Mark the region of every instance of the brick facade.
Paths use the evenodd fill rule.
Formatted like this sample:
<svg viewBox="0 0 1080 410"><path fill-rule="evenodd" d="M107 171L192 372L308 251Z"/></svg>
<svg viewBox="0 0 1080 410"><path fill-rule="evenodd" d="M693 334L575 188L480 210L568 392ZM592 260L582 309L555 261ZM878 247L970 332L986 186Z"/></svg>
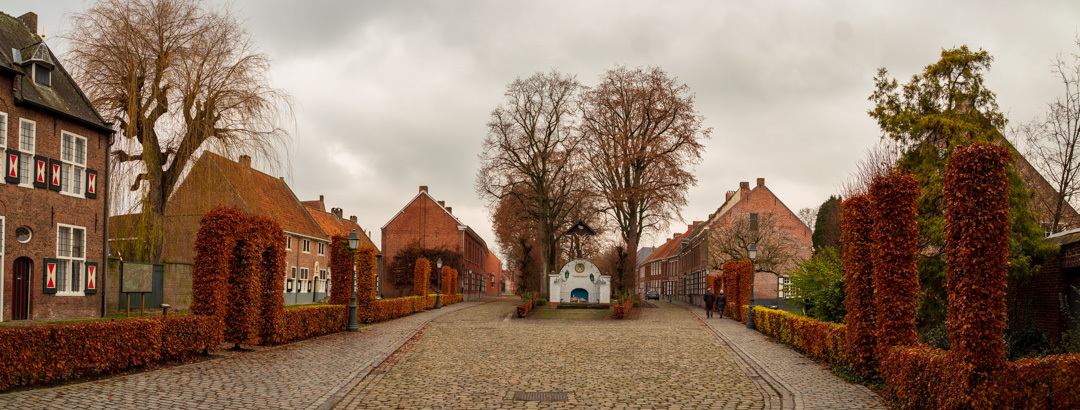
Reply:
<svg viewBox="0 0 1080 410"><path fill-rule="evenodd" d="M435 200L429 193L426 186L421 186L417 195L381 228L381 237L384 263L389 265L400 250L416 245L426 249L445 249L462 255L462 266L453 267L459 271L459 282L457 286L465 289L466 295L475 297L480 291L483 284L482 276L487 276L488 256L492 253L487 247L486 242L471 229L452 214L452 208L445 206L444 202ZM396 288L386 280L385 275L379 275L379 285L387 297L397 297L409 295L409 290Z"/></svg>
<svg viewBox="0 0 1080 410"><path fill-rule="evenodd" d="M0 179L0 320L85 318L103 316L106 261L107 180L106 176L109 141L112 131L94 110L38 36L13 17L0 13L0 118L4 159L0 167L6 177L11 172L30 176L29 186ZM13 49L32 50L56 65L49 70L51 84L37 84L22 70L29 70L33 63L12 57ZM40 159L49 171L55 163L61 171L60 183L54 191L50 172L45 173L41 184L34 184L37 175L36 164ZM46 259L57 259L66 268L55 270L54 287L46 290ZM23 123L33 139L32 150L26 150L20 140ZM18 158L27 154L29 169L22 168L17 159L15 170L8 163L13 152ZM15 264L27 268L29 275L18 282L24 286L16 287ZM94 289L89 290L87 280L88 264L95 264ZM22 243L17 236L17 231L29 228L30 238ZM94 172L93 193L87 193L90 172ZM62 141L65 137L70 143L68 152L62 152ZM73 283L72 269L78 272L78 281ZM67 178L78 174L78 182Z"/></svg>

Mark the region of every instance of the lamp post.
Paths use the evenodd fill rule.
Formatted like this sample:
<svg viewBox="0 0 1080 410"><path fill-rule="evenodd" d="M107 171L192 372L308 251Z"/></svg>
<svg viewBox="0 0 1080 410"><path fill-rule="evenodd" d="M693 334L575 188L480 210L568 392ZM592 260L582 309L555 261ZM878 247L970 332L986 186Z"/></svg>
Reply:
<svg viewBox="0 0 1080 410"><path fill-rule="evenodd" d="M441 268L443 263L441 259L442 258L438 258L436 262L437 289L437 293L435 305L435 309L441 309Z"/></svg>
<svg viewBox="0 0 1080 410"><path fill-rule="evenodd" d="M755 275L754 264L757 254L757 248L755 243L751 243L748 248L748 254L751 264L750 269L751 267L750 298L746 327L749 329L756 329L756 327L753 318L754 294Z"/></svg>
<svg viewBox="0 0 1080 410"><path fill-rule="evenodd" d="M352 262L351 267L352 274L351 279L351 297L349 307L349 320L346 329L348 331L354 332L358 331L357 312L356 275L356 251L359 246L360 239L355 229L347 236L348 246L351 252L351 258Z"/></svg>

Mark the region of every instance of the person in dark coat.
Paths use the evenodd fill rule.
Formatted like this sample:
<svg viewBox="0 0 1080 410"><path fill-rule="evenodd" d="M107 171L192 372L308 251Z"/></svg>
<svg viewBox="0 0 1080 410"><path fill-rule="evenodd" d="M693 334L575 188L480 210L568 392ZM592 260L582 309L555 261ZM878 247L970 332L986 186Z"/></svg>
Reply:
<svg viewBox="0 0 1080 410"><path fill-rule="evenodd" d="M710 288L704 296L705 307L707 318L711 318L714 304L716 299Z"/></svg>
<svg viewBox="0 0 1080 410"><path fill-rule="evenodd" d="M720 316L722 319L725 305L726 305L726 297L723 291L722 291L718 294L716 302L717 311L720 312Z"/></svg>

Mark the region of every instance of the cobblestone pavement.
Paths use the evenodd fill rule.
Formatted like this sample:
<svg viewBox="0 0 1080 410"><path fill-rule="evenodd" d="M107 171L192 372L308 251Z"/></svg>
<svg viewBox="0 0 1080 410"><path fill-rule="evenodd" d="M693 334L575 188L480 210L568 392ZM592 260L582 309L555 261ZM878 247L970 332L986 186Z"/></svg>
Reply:
<svg viewBox="0 0 1080 410"><path fill-rule="evenodd" d="M706 320L703 308L680 304L705 323L757 373L782 396L783 408L810 409L824 408L833 409L846 409L887 408L876 394L865 386L844 381L834 374L826 367L782 344L773 341L766 335L746 328L744 324L729 318L719 318L717 314Z"/></svg>
<svg viewBox="0 0 1080 410"><path fill-rule="evenodd" d="M358 333L343 332L252 352L220 352L221 358L180 366L77 384L0 394L0 408L156 409L277 408L311 409L331 406L375 367L389 356L431 320L480 303L464 302L365 327Z"/></svg>
<svg viewBox="0 0 1080 410"><path fill-rule="evenodd" d="M535 408L543 407L610 408L765 408L769 400L734 359L729 350L698 321L681 307L660 303L656 309L642 309L641 319L624 321L567 319L510 319L514 311L514 300L504 300L448 315L433 322L409 350L393 358L363 380L338 404L338 408ZM566 392L567 402L514 401L516 392Z"/></svg>

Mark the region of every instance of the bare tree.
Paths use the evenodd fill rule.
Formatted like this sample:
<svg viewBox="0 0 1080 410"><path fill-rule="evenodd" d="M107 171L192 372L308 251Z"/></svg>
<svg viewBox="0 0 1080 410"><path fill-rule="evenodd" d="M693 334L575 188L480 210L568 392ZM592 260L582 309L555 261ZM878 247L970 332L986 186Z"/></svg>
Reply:
<svg viewBox="0 0 1080 410"><path fill-rule="evenodd" d="M147 258L156 261L161 257L161 226L165 205L194 160L206 149L231 157L243 152L271 162L278 160L276 145L288 141L289 133L279 124L292 118L288 94L269 86L269 57L260 53L238 19L227 10L210 8L201 0L100 0L90 8L74 16L74 29L67 37L71 44L70 58L75 68L75 76L103 116L117 124L122 137L113 151L116 181L130 185L129 190L136 199L129 202L146 217L138 234L147 246Z"/></svg>
<svg viewBox="0 0 1080 410"><path fill-rule="evenodd" d="M712 269L721 269L724 262L731 260L739 260L747 258L747 250L750 244L756 244L757 254L754 264L756 270L779 273L789 271L799 261L801 245L795 237L776 221L775 217L771 212L759 214L757 220L752 220L749 212L731 212L728 222L717 225L709 231L708 243L710 259L709 264Z"/></svg>
<svg viewBox="0 0 1080 410"><path fill-rule="evenodd" d="M843 198L848 198L869 192L869 188L875 176L887 175L894 167L900 156L900 146L892 140L883 138L875 145L866 149L864 158L857 163L856 170L849 175L848 179L844 181L838 189Z"/></svg>
<svg viewBox="0 0 1080 410"><path fill-rule="evenodd" d="M476 190L483 197L488 198L494 209L502 199L511 198L518 202L519 209L535 226L541 257L540 293L547 293L547 281L543 279L544 275L555 269L559 242L565 230L572 224L571 215L588 196L582 193L587 189L580 167L580 135L574 131L576 105L581 86L573 76L560 74L554 70L546 73L538 73L526 79L517 79L509 85L505 94L506 100L492 112L480 157L481 163L476 182Z"/></svg>
<svg viewBox="0 0 1080 410"><path fill-rule="evenodd" d="M595 190L601 198L603 209L615 220L627 255L635 255L643 232L662 229L671 217L678 216L680 207L686 204L686 191L697 182L690 170L700 159L704 148L700 141L709 137L711 129L702 127L704 116L693 110L694 97L689 88L657 67L632 69L618 67L608 71L602 76L600 84L584 93L582 111L582 132L586 149L590 156L590 175ZM624 263L616 279L620 286L631 291L635 289L634 263Z"/></svg>
<svg viewBox="0 0 1080 410"><path fill-rule="evenodd" d="M496 203L495 209L492 214L493 230L506 264L518 273L515 283L518 290L538 292L542 280L540 276L539 253L536 247L537 236L534 222L523 210L521 204L516 198L505 197Z"/></svg>
<svg viewBox="0 0 1080 410"><path fill-rule="evenodd" d="M1080 190L1080 55L1073 54L1067 59L1059 55L1051 66L1051 72L1062 85L1064 94L1048 104L1045 113L1015 128L1012 133L1026 142L1026 156L1038 170L1045 176L1056 191L1056 195L1034 195L1034 200L1039 203L1040 209L1047 210L1050 224L1046 227L1051 234L1065 229L1066 208ZM1080 38L1076 43L1080 47Z"/></svg>
<svg viewBox="0 0 1080 410"><path fill-rule="evenodd" d="M815 228L818 211L819 208L805 207L798 211L797 215L800 220L809 228L810 228L812 232Z"/></svg>

